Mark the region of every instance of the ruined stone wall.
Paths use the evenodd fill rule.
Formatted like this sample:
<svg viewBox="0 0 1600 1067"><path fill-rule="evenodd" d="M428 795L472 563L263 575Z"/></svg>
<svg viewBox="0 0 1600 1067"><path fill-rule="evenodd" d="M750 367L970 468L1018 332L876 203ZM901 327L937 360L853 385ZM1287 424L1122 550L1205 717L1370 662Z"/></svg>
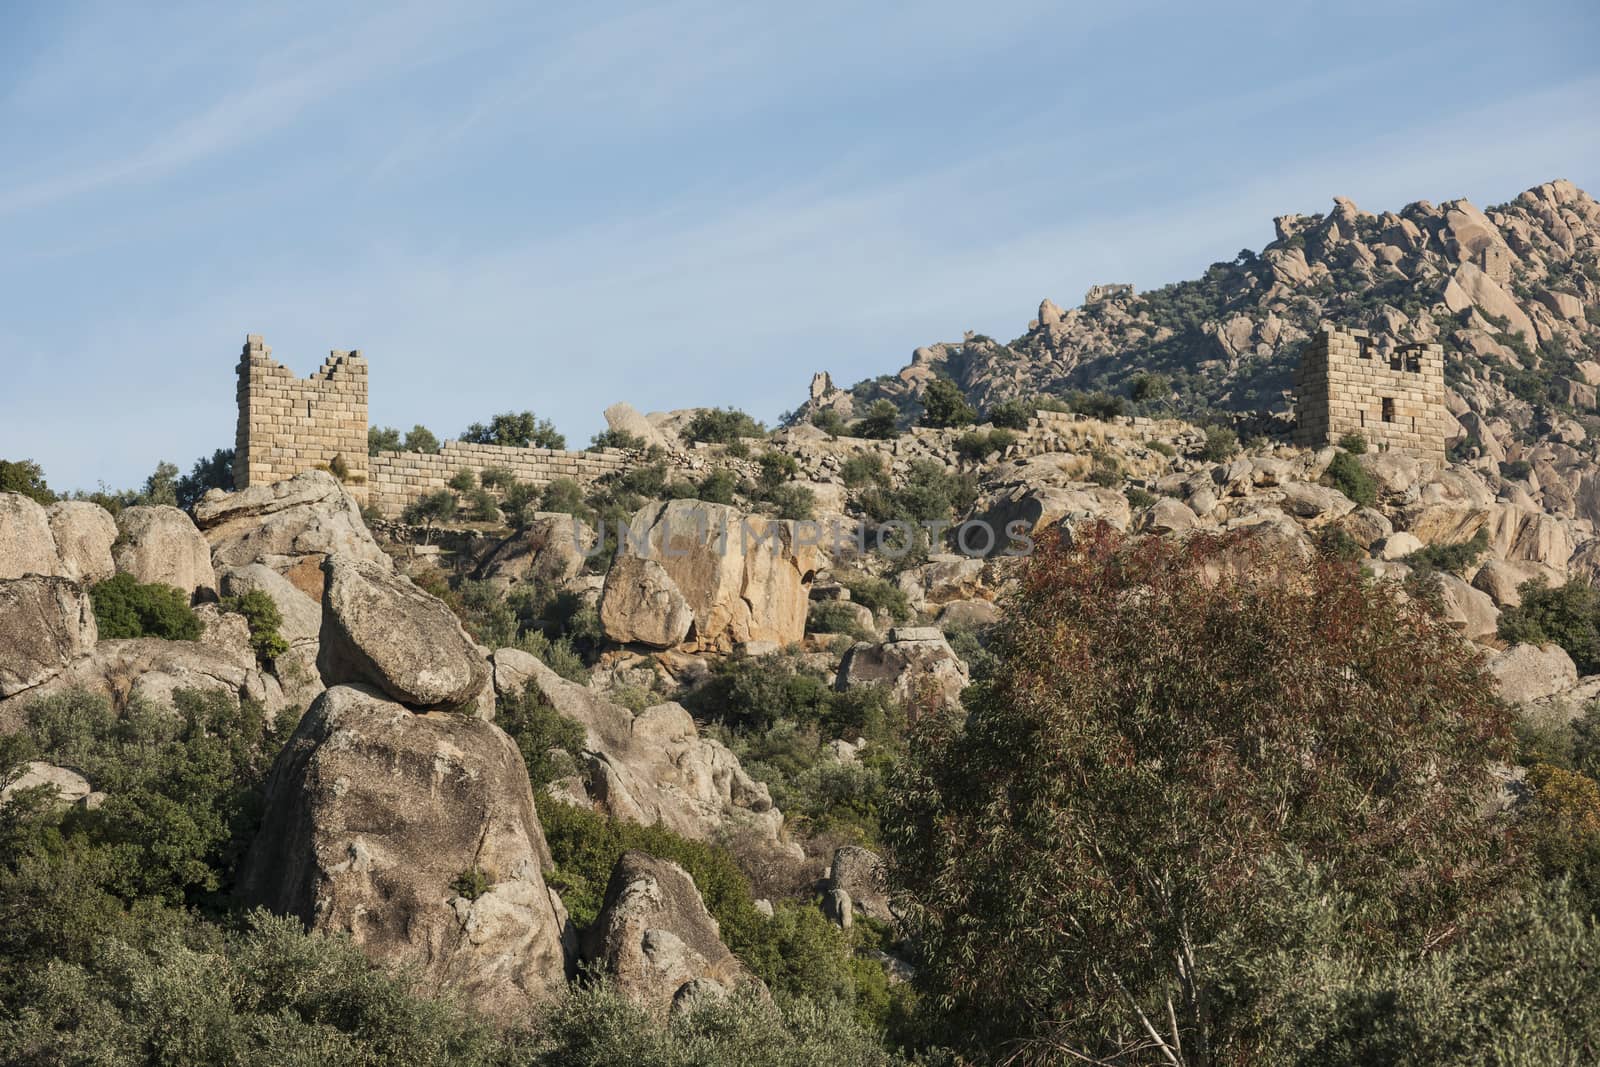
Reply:
<svg viewBox="0 0 1600 1067"><path fill-rule="evenodd" d="M387 516L396 516L410 503L426 493L444 489L452 476L465 469L480 474L486 468L503 468L519 481L542 486L558 477L569 477L586 484L608 474L629 469L638 462L626 451L615 449L575 452L536 448L525 448L446 441L437 455L412 452L381 452L370 459L369 502Z"/></svg>
<svg viewBox="0 0 1600 1067"><path fill-rule="evenodd" d="M365 500L368 471L367 435L368 421L368 367L360 352L333 351L317 372L303 380L273 360L260 335L248 335L238 366L238 418L234 472L235 489L276 482L313 468L343 466L349 488L358 500Z"/></svg>
<svg viewBox="0 0 1600 1067"><path fill-rule="evenodd" d="M1442 347L1437 344L1400 344L1374 339L1367 331L1342 329L1326 325L1316 334L1294 377L1297 394L1295 443L1313 449L1336 443L1347 434L1362 434L1375 448L1399 451L1443 463L1452 420L1446 408Z"/></svg>

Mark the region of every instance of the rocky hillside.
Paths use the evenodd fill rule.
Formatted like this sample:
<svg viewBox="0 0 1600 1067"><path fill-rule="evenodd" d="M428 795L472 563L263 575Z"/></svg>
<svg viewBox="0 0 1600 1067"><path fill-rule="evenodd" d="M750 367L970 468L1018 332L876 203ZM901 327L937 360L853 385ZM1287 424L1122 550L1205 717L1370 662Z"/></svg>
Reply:
<svg viewBox="0 0 1600 1067"><path fill-rule="evenodd" d="M1023 334L1006 344L981 335L920 347L900 372L860 383L846 393L816 389L798 417L824 405L859 415L874 399L889 398L907 414L919 410L922 392L936 376L951 376L980 411L1008 398L1106 391L1195 418L1217 412L1291 411L1290 374L1308 337L1322 320L1445 345L1454 413L1473 411L1492 424L1495 437L1531 441L1546 435L1564 419L1592 422L1600 368L1600 203L1567 181L1556 180L1528 189L1511 202L1481 210L1462 198L1435 205L1423 201L1375 214L1339 196L1328 214L1276 218L1277 238L1259 253L1244 249L1230 261L1214 263L1202 277L1141 294L1124 285L1095 285L1080 306L1066 310L1046 298ZM1162 388L1134 390L1137 378L1163 375Z"/></svg>

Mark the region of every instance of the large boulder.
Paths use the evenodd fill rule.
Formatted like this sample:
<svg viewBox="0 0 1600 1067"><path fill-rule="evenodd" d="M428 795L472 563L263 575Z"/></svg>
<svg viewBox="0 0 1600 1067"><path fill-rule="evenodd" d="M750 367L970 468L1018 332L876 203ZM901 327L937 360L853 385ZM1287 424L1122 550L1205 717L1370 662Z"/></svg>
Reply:
<svg viewBox="0 0 1600 1067"><path fill-rule="evenodd" d="M1578 682L1577 670L1568 653L1558 645L1517 644L1491 656L1486 665L1487 671L1496 679L1502 699L1512 704L1524 704L1550 697L1573 688Z"/></svg>
<svg viewBox="0 0 1600 1067"><path fill-rule="evenodd" d="M366 528L356 501L332 474L314 469L278 482L229 493L213 489L195 506L195 521L204 532L217 568L222 569L261 563L284 575L311 598L321 600L324 577L320 566L326 557L336 554L366 561L387 569L392 565Z"/></svg>
<svg viewBox="0 0 1600 1067"><path fill-rule="evenodd" d="M115 564L111 550L118 534L116 522L109 512L97 504L87 501L60 501L48 506L46 512L60 562L60 575L91 585L115 575Z"/></svg>
<svg viewBox="0 0 1600 1067"><path fill-rule="evenodd" d="M31 575L0 581L0 698L8 698L45 683L95 646L98 631L91 601L81 585L64 578Z"/></svg>
<svg viewBox="0 0 1600 1067"><path fill-rule="evenodd" d="M205 599L215 595L216 582L209 545L186 513L174 507L161 505L126 507L116 517L118 536L113 548L116 571L130 575L141 583L158 583L173 586L194 599Z"/></svg>
<svg viewBox="0 0 1600 1067"><path fill-rule="evenodd" d="M617 560L606 575L600 606L600 621L608 637L615 641L628 644L636 643L663 649L678 645L688 636L695 622L693 609L665 568L654 560L635 556L626 556Z"/></svg>
<svg viewBox="0 0 1600 1067"><path fill-rule="evenodd" d="M56 804L68 805L83 801L93 793L92 786L83 776L72 770L37 761L30 761L20 775L0 791L0 808L16 793L41 787L47 787L52 791Z"/></svg>
<svg viewBox="0 0 1600 1067"><path fill-rule="evenodd" d="M532 655L515 649L499 649L493 656L496 690L507 698L523 694L530 686L560 714L584 727L583 779L562 792L569 796L578 795L611 816L646 825L661 824L685 837L714 842L737 834L750 835L770 854L792 854L793 849L782 841L783 814L773 806L768 787L750 777L735 754L717 739L701 736L688 712L677 703L658 704L635 714L591 689L562 678Z"/></svg>
<svg viewBox="0 0 1600 1067"><path fill-rule="evenodd" d="M515 743L489 721L447 713L416 714L367 687L332 687L313 704L278 757L269 782L262 824L240 873L239 893L245 903L299 918L312 931L346 934L372 959L412 967L435 989L452 991L489 1015L515 1024L564 986L566 964L555 900L542 875L549 859L525 767Z"/></svg>
<svg viewBox="0 0 1600 1067"><path fill-rule="evenodd" d="M901 702L910 701L928 692L944 704L952 706L959 702L961 692L970 682L967 666L954 652L942 631L936 627L897 627L890 629L887 640L877 643L859 642L847 652L839 667L837 685L839 689L869 685L886 685L892 697Z"/></svg>
<svg viewBox="0 0 1600 1067"><path fill-rule="evenodd" d="M1454 574L1440 574L1440 597L1442 617L1452 624L1469 640L1487 640L1497 633L1499 612L1491 598Z"/></svg>
<svg viewBox="0 0 1600 1067"><path fill-rule="evenodd" d="M564 513L539 513L523 528L497 545L479 567L476 577L489 582L502 592L520 584L556 588L576 577L582 570L587 556L596 551L597 539L594 530L578 518Z"/></svg>
<svg viewBox="0 0 1600 1067"><path fill-rule="evenodd" d="M61 566L46 510L31 498L16 493L0 493L0 579L18 578L31 574L53 576L61 574Z"/></svg>
<svg viewBox="0 0 1600 1067"><path fill-rule="evenodd" d="M689 604L695 618L690 643L703 651L727 651L747 641L773 641L783 646L803 639L809 592L819 557L816 546L801 543L794 522L747 515L732 507L693 500L677 500L647 506L634 515L625 531L618 562L630 556L653 560L661 566Z"/></svg>
<svg viewBox="0 0 1600 1067"><path fill-rule="evenodd" d="M708 992L707 983L723 991L759 982L722 942L717 920L708 912L691 876L676 864L635 850L621 855L608 883L600 913L584 937L583 957L626 998L658 1015L666 1015L680 994L690 990L697 994Z"/></svg>
<svg viewBox="0 0 1600 1067"><path fill-rule="evenodd" d="M323 560L325 579L318 667L326 686L367 682L397 701L416 709L462 709L479 700L490 681L488 664L451 610L444 603L389 568L362 558L334 555Z"/></svg>

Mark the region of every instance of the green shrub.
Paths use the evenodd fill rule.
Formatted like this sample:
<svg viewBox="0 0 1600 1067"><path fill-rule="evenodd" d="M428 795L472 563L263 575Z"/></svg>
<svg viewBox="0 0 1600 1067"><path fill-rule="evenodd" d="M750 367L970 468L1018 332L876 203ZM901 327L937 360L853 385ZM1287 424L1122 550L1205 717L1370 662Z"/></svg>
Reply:
<svg viewBox="0 0 1600 1067"><path fill-rule="evenodd" d="M612 449L643 450L646 446L646 441L641 437L628 431L613 428L609 428L594 435L591 440L590 450Z"/></svg>
<svg viewBox="0 0 1600 1067"><path fill-rule="evenodd" d="M369 455L374 456L381 452L396 452L401 451L401 438L398 429L391 427L383 427L369 426L368 435L368 441Z"/></svg>
<svg viewBox="0 0 1600 1067"><path fill-rule="evenodd" d="M223 611L238 613L245 618L250 630L252 648L260 661L269 663L288 651L288 643L279 632L283 622L280 610L270 595L261 590L252 590L239 596L222 598L220 605Z"/></svg>
<svg viewBox="0 0 1600 1067"><path fill-rule="evenodd" d="M462 469L454 473L446 482L448 488L462 494L468 494L478 489L478 479L476 473L470 469Z"/></svg>
<svg viewBox="0 0 1600 1067"><path fill-rule="evenodd" d="M1340 438L1338 446L1350 454L1358 456L1365 454L1368 450L1368 442L1366 437L1359 433L1349 433Z"/></svg>
<svg viewBox="0 0 1600 1067"><path fill-rule="evenodd" d="M825 433L833 437L847 436L849 428L845 421L835 408L822 408L813 412L810 420L813 425Z"/></svg>
<svg viewBox="0 0 1600 1067"><path fill-rule="evenodd" d="M1142 488L1135 486L1129 485L1124 487L1123 493L1132 508L1147 508L1156 502L1158 497Z"/></svg>
<svg viewBox="0 0 1600 1067"><path fill-rule="evenodd" d="M900 411L891 400L881 399L873 402L865 416L854 425L852 432L853 436L870 439L889 439L898 436L901 432L899 425Z"/></svg>
<svg viewBox="0 0 1600 1067"><path fill-rule="evenodd" d="M1035 408L1031 403L1018 399L1011 399L992 406L987 413L987 419L994 427L1015 430L1026 430L1035 414Z"/></svg>
<svg viewBox="0 0 1600 1067"><path fill-rule="evenodd" d="M1176 455L1176 449L1169 442L1158 440L1147 441L1147 446L1153 451L1168 458L1170 458Z"/></svg>
<svg viewBox="0 0 1600 1067"><path fill-rule="evenodd" d="M1067 407L1073 412L1086 415L1092 418L1104 420L1126 415L1127 405L1124 398L1101 392L1071 392L1067 398Z"/></svg>
<svg viewBox="0 0 1600 1067"><path fill-rule="evenodd" d="M1582 578L1574 578L1560 586L1550 588L1541 577L1519 586L1520 605L1503 609L1498 619L1498 633L1505 641L1538 644L1553 642L1561 646L1572 658L1581 676L1600 672L1600 594Z"/></svg>
<svg viewBox="0 0 1600 1067"><path fill-rule="evenodd" d="M425 426L417 424L406 434L403 445L403 451L430 454L437 454L440 450L440 444L436 436Z"/></svg>
<svg viewBox="0 0 1600 1067"><path fill-rule="evenodd" d="M481 423L473 423L461 435L460 440L465 443L488 444L512 447L536 447L557 450L565 449L565 439L548 419L537 419L530 410L519 413L508 412L495 415L487 426Z"/></svg>
<svg viewBox="0 0 1600 1067"><path fill-rule="evenodd" d="M544 486L540 495L540 509L544 511L563 513L580 517L589 512L581 486L575 479L568 477L559 477L553 479Z"/></svg>
<svg viewBox="0 0 1600 1067"><path fill-rule="evenodd" d="M765 435L766 431L763 425L746 413L734 408L711 408L698 411L685 426L681 435L685 441L731 444L745 437L760 437Z"/></svg>
<svg viewBox="0 0 1600 1067"><path fill-rule="evenodd" d="M793 455L776 451L769 451L761 456L758 461L760 469L758 484L765 489L774 488L799 476L799 462Z"/></svg>
<svg viewBox="0 0 1600 1067"><path fill-rule="evenodd" d="M427 532L426 540L431 540L432 531L440 524L454 519L458 506L457 496L449 490L438 490L421 496L406 507L402 513L402 518L405 523L424 527Z"/></svg>
<svg viewBox="0 0 1600 1067"><path fill-rule="evenodd" d="M779 518L789 520L810 520L815 514L816 500L814 491L807 486L799 485L783 485L766 491L761 494L762 499L772 504Z"/></svg>
<svg viewBox="0 0 1600 1067"><path fill-rule="evenodd" d="M511 486L516 480L512 472L508 468L492 466L483 469L479 475L479 482L485 489L505 489Z"/></svg>
<svg viewBox="0 0 1600 1067"><path fill-rule="evenodd" d="M43 504L53 503L57 496L48 488L41 467L31 460L12 461L0 460L0 492L18 493Z"/></svg>
<svg viewBox="0 0 1600 1067"><path fill-rule="evenodd" d="M949 378L939 377L929 382L922 396L923 411L919 421L922 426L940 428L968 425L975 421L976 412L966 400L958 385Z"/></svg>
<svg viewBox="0 0 1600 1067"><path fill-rule="evenodd" d="M1532 464L1526 460L1517 460L1515 461L1502 461L1499 465L1499 472L1502 478L1508 481L1518 481L1527 479L1533 470Z"/></svg>
<svg viewBox="0 0 1600 1067"><path fill-rule="evenodd" d="M1238 443L1237 436L1231 428L1213 425L1207 428L1200 458L1208 462L1221 462L1230 458L1238 452Z"/></svg>
<svg viewBox="0 0 1600 1067"><path fill-rule="evenodd" d="M515 741L527 767L536 794L551 782L575 773L586 743L585 730L580 724L557 711L531 681L521 694L503 694L496 705L496 723Z"/></svg>
<svg viewBox="0 0 1600 1067"><path fill-rule="evenodd" d="M1366 550L1346 531L1339 527L1330 525L1322 529L1316 536L1315 543L1318 553L1325 558L1336 562L1351 563L1366 557Z"/></svg>
<svg viewBox="0 0 1600 1067"><path fill-rule="evenodd" d="M838 579L850 592L853 601L866 607L875 613L886 612L896 621L903 622L913 617L913 611L906 593L894 583L885 579L862 574L848 573L840 575Z"/></svg>
<svg viewBox="0 0 1600 1067"><path fill-rule="evenodd" d="M697 498L707 502L731 505L735 502L735 497L739 484L738 478L732 471L725 468L719 468L709 472L698 484L696 488Z"/></svg>
<svg viewBox="0 0 1600 1067"><path fill-rule="evenodd" d="M501 514L495 497L489 490L480 488L472 491L467 495L467 516L471 521L492 523L501 521Z"/></svg>
<svg viewBox="0 0 1600 1067"><path fill-rule="evenodd" d="M460 896L468 900L475 900L487 893L492 886L492 882L484 871L475 866L460 873L450 884L450 888Z"/></svg>
<svg viewBox="0 0 1600 1067"><path fill-rule="evenodd" d="M1139 373L1132 378L1130 384L1130 397L1136 402L1143 403L1164 400L1170 397L1173 391L1171 381L1166 375L1155 373Z"/></svg>
<svg viewBox="0 0 1600 1067"><path fill-rule="evenodd" d="M1015 435L1008 430L996 429L991 431L968 431L954 441L954 450L962 457L971 461L980 460L990 454L1003 451L1015 442Z"/></svg>
<svg viewBox="0 0 1600 1067"><path fill-rule="evenodd" d="M158 583L142 584L128 574L119 574L93 586L90 593L101 639L153 637L169 640L195 641L203 634L203 625L190 606L188 596L174 587Z"/></svg>
<svg viewBox="0 0 1600 1067"><path fill-rule="evenodd" d="M1470 540L1461 543L1429 545L1406 556L1403 561L1414 569L1435 570L1459 575L1475 564L1480 557L1488 550L1489 544L1487 529L1481 527Z"/></svg>
<svg viewBox="0 0 1600 1067"><path fill-rule="evenodd" d="M234 490L233 468L235 452L232 448L216 449L211 456L198 459L192 467L190 473L179 478L173 486L173 495L177 506L185 510L192 510L205 493L213 489ZM342 481L348 480L349 472L343 456L335 456L334 460L344 472L334 471L335 475Z"/></svg>
<svg viewBox="0 0 1600 1067"><path fill-rule="evenodd" d="M1339 491L1357 505L1371 507L1377 500L1377 481L1350 452L1341 451L1335 454L1324 475L1324 483Z"/></svg>
<svg viewBox="0 0 1600 1067"><path fill-rule="evenodd" d="M845 485L851 488L859 488L870 485L885 486L889 481L889 475L882 456L875 452L866 452L852 455L841 464L840 475Z"/></svg>

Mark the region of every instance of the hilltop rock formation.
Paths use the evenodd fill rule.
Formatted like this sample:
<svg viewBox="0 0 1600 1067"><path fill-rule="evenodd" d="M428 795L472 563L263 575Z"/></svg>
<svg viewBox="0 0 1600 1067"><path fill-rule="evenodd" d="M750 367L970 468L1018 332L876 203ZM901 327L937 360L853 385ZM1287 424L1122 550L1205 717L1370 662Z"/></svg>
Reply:
<svg viewBox="0 0 1600 1067"><path fill-rule="evenodd" d="M322 695L306 714L273 767L260 831L241 870L239 892L245 902L299 918L314 931L348 934L371 958L414 966L434 988L457 992L477 1009L514 1024L564 985L566 965L556 899L542 877L549 858L522 758L513 742L490 722L448 713L418 714L365 686L336 686Z"/></svg>
<svg viewBox="0 0 1600 1067"><path fill-rule="evenodd" d="M624 853L612 872L599 916L584 938L583 958L611 980L621 995L661 1016L680 998L725 993L740 985L760 983L721 941L719 926L707 910L691 876L676 864L635 850Z"/></svg>

